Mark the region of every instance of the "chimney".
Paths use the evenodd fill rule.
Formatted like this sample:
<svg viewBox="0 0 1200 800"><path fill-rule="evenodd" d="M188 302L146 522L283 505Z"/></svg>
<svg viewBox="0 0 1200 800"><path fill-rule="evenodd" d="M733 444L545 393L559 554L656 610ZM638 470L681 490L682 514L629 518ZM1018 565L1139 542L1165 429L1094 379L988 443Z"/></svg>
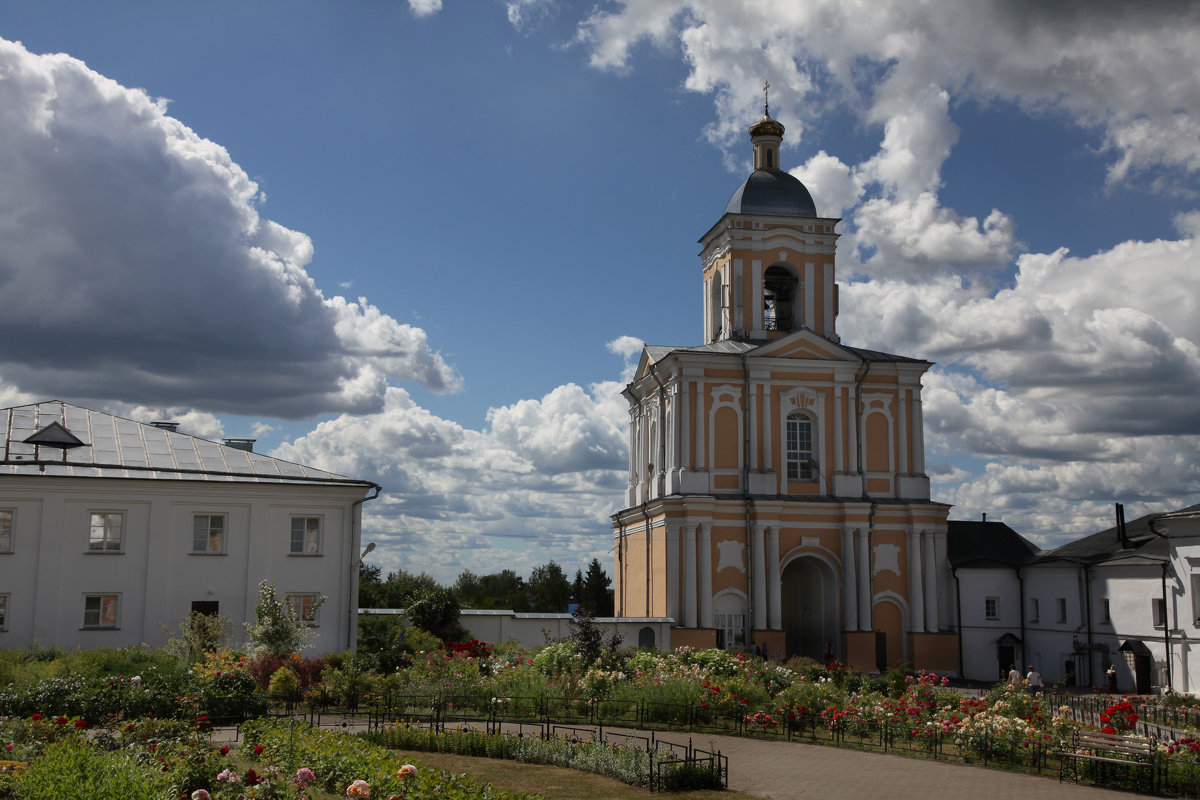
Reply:
<svg viewBox="0 0 1200 800"><path fill-rule="evenodd" d="M180 423L169 421L153 421L148 424L154 427L171 432L177 432Z"/></svg>
<svg viewBox="0 0 1200 800"><path fill-rule="evenodd" d="M253 453L253 446L256 440L255 438L226 437L222 440L224 445L242 451Z"/></svg>

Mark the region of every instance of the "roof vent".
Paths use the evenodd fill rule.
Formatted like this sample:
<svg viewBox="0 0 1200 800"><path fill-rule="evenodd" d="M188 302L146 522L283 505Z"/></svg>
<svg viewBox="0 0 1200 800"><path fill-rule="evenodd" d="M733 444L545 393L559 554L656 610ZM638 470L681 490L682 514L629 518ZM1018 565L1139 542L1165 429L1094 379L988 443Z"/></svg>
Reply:
<svg viewBox="0 0 1200 800"><path fill-rule="evenodd" d="M226 437L223 440L224 445L235 449L253 453L253 446L256 440L255 438Z"/></svg>
<svg viewBox="0 0 1200 800"><path fill-rule="evenodd" d="M180 423L169 421L154 421L149 423L151 426L171 432L177 432Z"/></svg>

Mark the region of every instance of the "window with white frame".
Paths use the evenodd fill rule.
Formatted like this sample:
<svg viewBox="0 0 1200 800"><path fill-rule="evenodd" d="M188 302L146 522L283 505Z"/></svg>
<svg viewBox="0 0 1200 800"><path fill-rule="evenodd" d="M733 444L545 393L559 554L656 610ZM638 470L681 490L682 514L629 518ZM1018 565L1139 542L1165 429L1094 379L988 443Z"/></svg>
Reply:
<svg viewBox="0 0 1200 800"><path fill-rule="evenodd" d="M7 620L10 594L0 594L0 631L7 631Z"/></svg>
<svg viewBox="0 0 1200 800"><path fill-rule="evenodd" d="M14 511L10 509L0 509L0 553L5 553L12 552L13 543Z"/></svg>
<svg viewBox="0 0 1200 800"><path fill-rule="evenodd" d="M1167 618L1166 601L1162 598L1152 598L1152 617L1153 627L1158 628L1165 628Z"/></svg>
<svg viewBox="0 0 1200 800"><path fill-rule="evenodd" d="M1200 627L1200 572L1192 574L1190 579L1191 585L1193 612L1193 618L1196 625Z"/></svg>
<svg viewBox="0 0 1200 800"><path fill-rule="evenodd" d="M998 619L998 597L985 597L985 618L989 620L994 620Z"/></svg>
<svg viewBox="0 0 1200 800"><path fill-rule="evenodd" d="M746 615L735 613L716 613L713 618L718 637L718 646L727 649L733 649L743 647L745 643L745 635Z"/></svg>
<svg viewBox="0 0 1200 800"><path fill-rule="evenodd" d="M1039 621L1040 613L1040 603L1038 598L1031 598L1030 622L1035 623Z"/></svg>
<svg viewBox="0 0 1200 800"><path fill-rule="evenodd" d="M813 449L813 418L805 412L796 411L789 414L786 420L785 443L786 476L788 481L810 481L815 479L815 463Z"/></svg>
<svg viewBox="0 0 1200 800"><path fill-rule="evenodd" d="M1066 623L1067 619L1067 603L1066 598L1056 598L1057 616L1056 621L1059 623Z"/></svg>
<svg viewBox="0 0 1200 800"><path fill-rule="evenodd" d="M221 514L194 514L193 519L193 531L192 552L199 554L221 554L225 552L226 516Z"/></svg>
<svg viewBox="0 0 1200 800"><path fill-rule="evenodd" d="M321 542L322 518L318 516L298 516L291 519L290 553L294 555L320 555Z"/></svg>
<svg viewBox="0 0 1200 800"><path fill-rule="evenodd" d="M314 593L287 593L286 598L291 616L296 620L310 627L316 627L318 623L318 612L324 598Z"/></svg>
<svg viewBox="0 0 1200 800"><path fill-rule="evenodd" d="M121 552L122 546L124 512L91 512L88 545L88 552Z"/></svg>
<svg viewBox="0 0 1200 800"><path fill-rule="evenodd" d="M1102 598L1102 623L1111 623L1111 613L1110 600L1107 598Z"/></svg>
<svg viewBox="0 0 1200 800"><path fill-rule="evenodd" d="M90 629L114 629L118 627L119 621L119 594L90 594L84 596L84 608L83 627Z"/></svg>

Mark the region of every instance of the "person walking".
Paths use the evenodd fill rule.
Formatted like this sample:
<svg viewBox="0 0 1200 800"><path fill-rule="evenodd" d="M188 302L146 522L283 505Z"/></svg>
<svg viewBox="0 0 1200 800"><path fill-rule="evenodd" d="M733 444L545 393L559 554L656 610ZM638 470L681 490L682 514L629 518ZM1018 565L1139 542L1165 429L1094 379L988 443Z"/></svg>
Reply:
<svg viewBox="0 0 1200 800"><path fill-rule="evenodd" d="M1021 683L1022 679L1020 672L1016 670L1014 664L1010 664L1010 669L1007 678L1007 684L1010 686L1019 687Z"/></svg>
<svg viewBox="0 0 1200 800"><path fill-rule="evenodd" d="M1028 672L1026 677L1028 682L1028 689L1031 696L1035 696L1041 693L1044 689L1044 685L1042 677L1039 671L1032 665L1028 665Z"/></svg>

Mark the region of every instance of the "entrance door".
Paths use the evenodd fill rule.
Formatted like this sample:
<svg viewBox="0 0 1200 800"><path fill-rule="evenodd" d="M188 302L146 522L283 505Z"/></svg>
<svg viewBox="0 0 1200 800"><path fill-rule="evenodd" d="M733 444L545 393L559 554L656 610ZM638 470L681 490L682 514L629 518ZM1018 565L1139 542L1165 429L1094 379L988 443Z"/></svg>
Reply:
<svg viewBox="0 0 1200 800"><path fill-rule="evenodd" d="M998 680L1003 681L1007 679L1010 668L1014 667L1017 662L1016 658L1015 647L1011 645L997 645L998 661L997 670Z"/></svg>
<svg viewBox="0 0 1200 800"><path fill-rule="evenodd" d="M839 584L831 568L823 561L814 557L802 556L791 561L781 574L781 623L785 633L786 656L802 655L821 662L828 651L836 652L839 641Z"/></svg>
<svg viewBox="0 0 1200 800"><path fill-rule="evenodd" d="M1152 684L1152 673L1153 667L1152 660L1152 656L1147 654L1135 654L1134 661L1136 692L1139 694L1147 694L1151 692Z"/></svg>

